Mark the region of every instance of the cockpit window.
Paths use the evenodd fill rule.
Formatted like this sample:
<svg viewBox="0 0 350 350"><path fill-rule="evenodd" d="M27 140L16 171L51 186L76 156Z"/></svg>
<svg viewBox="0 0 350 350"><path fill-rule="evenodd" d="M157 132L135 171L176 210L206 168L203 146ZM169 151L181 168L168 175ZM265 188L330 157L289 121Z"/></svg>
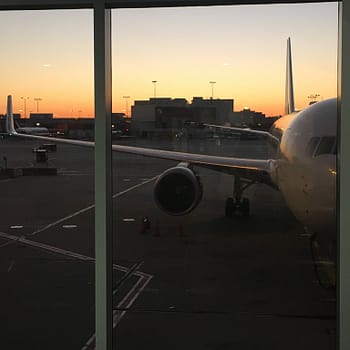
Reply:
<svg viewBox="0 0 350 350"><path fill-rule="evenodd" d="M316 147L317 147L320 141L320 137L314 137L310 139L306 149L306 155L312 157L314 155Z"/></svg>
<svg viewBox="0 0 350 350"><path fill-rule="evenodd" d="M310 157L315 157L319 156L323 154L336 154L337 150L336 139L334 136L326 136L322 137L314 137L310 139L308 144L306 148L306 155Z"/></svg>
<svg viewBox="0 0 350 350"><path fill-rule="evenodd" d="M335 154L336 142L336 138L333 136L324 136L326 137L322 137L319 143L315 153L314 156L316 157L323 154Z"/></svg>

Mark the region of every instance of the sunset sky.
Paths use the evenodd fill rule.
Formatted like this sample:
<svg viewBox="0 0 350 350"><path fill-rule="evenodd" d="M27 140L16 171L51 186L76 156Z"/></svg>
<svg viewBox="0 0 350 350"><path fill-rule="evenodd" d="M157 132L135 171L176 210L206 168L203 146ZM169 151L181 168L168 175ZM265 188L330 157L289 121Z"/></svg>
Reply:
<svg viewBox="0 0 350 350"><path fill-rule="evenodd" d="M290 35L292 42L295 91L297 108L304 108L309 102L308 95L318 94L320 99L336 96L337 42L338 28L336 3L317 4L303 4L184 8L133 9L113 10L112 20L113 70L113 112L129 112L133 100L153 98L155 80L157 97L184 97L190 102L193 96L211 97L213 87L208 81L214 81L214 98L234 98L236 111L247 107L271 115L283 114L286 40ZM93 18L91 10L68 10L64 11L52 11L0 12L0 41L2 45L0 97L0 114L5 112L6 95L13 94L14 112L24 114L24 96L26 101L26 113L37 112L37 103L33 98L41 98L39 112L52 112L56 117L93 116Z"/></svg>

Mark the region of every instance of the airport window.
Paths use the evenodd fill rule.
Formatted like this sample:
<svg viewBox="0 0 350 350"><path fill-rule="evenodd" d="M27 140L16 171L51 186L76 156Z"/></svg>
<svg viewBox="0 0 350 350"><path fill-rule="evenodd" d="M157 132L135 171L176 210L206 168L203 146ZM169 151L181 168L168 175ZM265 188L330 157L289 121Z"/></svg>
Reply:
<svg viewBox="0 0 350 350"><path fill-rule="evenodd" d="M125 184L136 185L143 179L151 182L132 191L129 196L120 198L121 213L116 217L118 235L114 237L120 248L114 256L117 262L131 259L144 262L141 271L154 276L131 309L134 313L125 316L125 324L115 332L115 340L120 348L139 347L144 342L165 348L180 348L192 342L196 348L215 347L269 347L284 348L287 337L291 341L291 330L285 321L293 319L291 328L300 335L300 341L290 347L308 348L308 332L295 317L303 315L312 318L309 307L326 313L329 321L325 327L335 330L334 249L330 255L322 239L312 240L313 246L323 248L310 250L310 242L302 226L313 214L313 207L296 205L288 208L281 193L257 183L269 184L262 175L243 169L221 167L222 157L232 157L252 165L257 160L270 164L272 138L266 136L272 125L271 134L281 140L289 124L279 117L284 114L285 60L275 58L285 56L287 38L281 39L280 47L271 49L271 56L264 57L269 40L275 37L274 21L266 28L268 9L287 11L279 15L289 17L297 8L286 6L259 7L256 14L253 6L205 8L151 9L117 9L112 11L112 47L113 83L120 88L113 94L113 105L131 116L131 137L113 141L115 145L126 145L194 154L200 161L184 162L114 154L114 163L123 165L119 170L125 178L121 184L116 173L116 188L122 189ZM305 141L305 152L310 157L334 151L334 138L314 136ZM329 59L326 64L333 73L336 66L337 25L336 10L329 31L333 33ZM291 197L298 193L318 198L311 182L299 187L295 177L290 179ZM324 350L334 350L335 336L324 337L312 320L308 328L324 340L317 345ZM302 81L312 81L311 57L307 57L302 70L295 62L294 73ZM331 72L332 77L323 87L328 91L320 102L335 107L335 101L326 99L336 96L336 76ZM246 36L235 27L244 18L254 18L257 29ZM327 306L312 299L305 300L305 289L333 300ZM308 91L299 92L305 87L295 84L298 104L308 108ZM142 326L145 339L130 338L126 336L134 324ZM281 96L279 110L268 110L267 101L271 92L273 97ZM299 17L296 27L304 33L309 30L310 17ZM291 33L293 58L297 56L300 35L295 32L296 38ZM335 211L334 193L329 196L332 215L322 214L324 226ZM161 323L162 337L153 338L152 325ZM272 337L268 327L278 328L286 337ZM136 230L123 220L132 213ZM278 312L287 316L277 324L272 320ZM326 8L322 5L312 13L324 16ZM308 262L309 268L301 267L300 256ZM173 323L177 323L176 338L172 337ZM310 125L311 132L315 135L317 125ZM286 171L282 166L276 170L279 175ZM152 194L154 201L146 201L147 194ZM311 172L300 175L309 178L315 175ZM317 50L323 55L325 42ZM299 156L285 152L286 158ZM237 317L237 323L229 321L230 317ZM218 313L213 321L211 313ZM272 30L270 38L265 31ZM318 206L323 199L316 199ZM190 327L197 322L198 327Z"/></svg>
<svg viewBox="0 0 350 350"><path fill-rule="evenodd" d="M90 149L62 143L49 139L55 137L92 141L94 137L93 64L93 21L92 10L35 10L25 11L0 12L0 40L5 48L1 59L0 114L0 192L1 230L0 243L1 267L0 273L2 278L1 301L2 317L1 348L14 349L78 349L94 335L94 313L91 307L94 303L94 265L91 260L94 254L94 151ZM6 115L10 106L7 95L11 95L12 109L16 132L29 136L51 137L44 140L6 136Z"/></svg>
<svg viewBox="0 0 350 350"><path fill-rule="evenodd" d="M275 69L284 73L284 66L274 61L274 68L267 66L272 58L250 53L250 47L263 52L269 40L281 41L273 35L295 13L299 22L281 33L283 49L285 32L293 31L294 42L309 36L314 38L315 27L309 32L311 15L331 37L328 61L323 64L334 72L336 37L336 7L331 4L305 4L302 12L296 5L261 6L255 17L253 6L201 8L153 9L113 9L112 33L113 93L112 121L114 126L113 159L113 285L114 348L126 349L144 347L175 349L182 348L286 348L310 349L310 344L322 350L334 350L336 341L334 278L335 247L322 244L330 237L320 233L313 235L303 229L304 222L312 223L313 208L308 201L303 207L284 200L283 180L279 192L268 169L286 162L270 159L268 141L257 132L266 132L282 118L271 110L266 115L268 95L283 96L265 83L259 89L260 77L277 84ZM3 290L9 327L4 340L11 348L94 348L93 301L93 215L93 154L91 146L78 148L70 144L34 143L30 140L3 137L1 144L0 210L6 213L0 232L0 248L4 251ZM42 80L41 71L36 69L38 80L31 79L30 71L20 75L18 68L32 59L25 41L15 56L23 56L28 61L5 61L15 74L2 85L4 89L20 87L45 87L45 94L52 87L58 108L69 106L72 122L69 132L55 129L55 135L92 142L94 128L90 122L78 122L88 109L92 109L92 63L80 55L83 51L92 60L92 11L74 11L73 32L87 27L83 41L88 42L87 49L67 39L78 50L60 49L73 69L54 76L49 60L41 66L55 82ZM49 134L47 120L56 119L49 113L39 113L47 98L37 94L34 101L22 92L13 95L16 123L19 112L35 114L35 125L22 130L15 122L16 130L31 135L34 128L43 135ZM45 171L57 163L58 178L32 178L26 184L16 177L5 177L10 163L25 161L29 150ZM326 208L318 227L326 226L330 207L334 218L336 193L331 193L329 203L306 182L298 193L296 177L289 182L293 194L316 198L318 207ZM336 154L336 137L312 137L305 148L308 155ZM42 317L39 326L45 336L32 340L39 309L53 311L56 320L66 320L60 332L64 336L57 340L57 331ZM17 319L12 314L15 304L21 304L21 310L30 310L30 319L26 317L23 341L12 337ZM335 76L322 85L322 104L334 107L334 101L326 98L335 95ZM247 47L240 45L241 29L250 18L255 18L256 32L247 34ZM26 28L25 39L30 37L31 20L8 18L0 23L19 23ZM229 127L250 128L252 133L239 139L235 131L225 131ZM63 20L58 16L48 24L69 27L69 10ZM88 108L69 104L65 98L71 97L77 105L80 95L89 100ZM313 52L324 51L325 41L313 40ZM307 108L307 93L303 89L297 103ZM64 86L73 88L73 97L59 89L61 78ZM25 217L27 212L29 227L24 227L13 220ZM218 124L224 131L213 134L207 124ZM314 69L299 70L305 82ZM188 122L201 123L201 128L185 127ZM33 290L39 286L46 295L41 298ZM246 18L240 28L230 27L240 19ZM55 209L45 218L41 217L51 206ZM46 42L48 52L54 42L52 38ZM31 268L38 270L31 284ZM270 14L272 19L270 29L265 22ZM293 52L299 56L304 43ZM85 20L76 26L80 13ZM286 14L275 14L285 6ZM3 117L3 131L9 130ZM40 13L39 17L49 17L48 12ZM20 280L21 288L11 289ZM243 101L245 88L249 99ZM257 64L250 57L260 57ZM193 155L183 158L183 151ZM318 60L309 56L308 63ZM138 329L138 337L130 337ZM30 251L33 245L39 253ZM64 275L69 283L61 282ZM274 20L286 16L282 22ZM243 48L232 51L232 46ZM64 217L55 217L63 211Z"/></svg>

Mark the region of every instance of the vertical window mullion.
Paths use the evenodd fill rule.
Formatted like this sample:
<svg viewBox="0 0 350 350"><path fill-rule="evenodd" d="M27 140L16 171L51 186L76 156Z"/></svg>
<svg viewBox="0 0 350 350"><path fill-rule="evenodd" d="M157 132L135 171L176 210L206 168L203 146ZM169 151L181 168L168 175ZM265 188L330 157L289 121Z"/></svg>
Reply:
<svg viewBox="0 0 350 350"><path fill-rule="evenodd" d="M95 81L94 85L95 101L95 256L96 260L95 273L95 303L96 317L95 321L96 333L96 350L112 350L112 329L113 325L112 294L112 184L111 139L111 9L105 9L104 1L95 0L94 5L94 77Z"/></svg>

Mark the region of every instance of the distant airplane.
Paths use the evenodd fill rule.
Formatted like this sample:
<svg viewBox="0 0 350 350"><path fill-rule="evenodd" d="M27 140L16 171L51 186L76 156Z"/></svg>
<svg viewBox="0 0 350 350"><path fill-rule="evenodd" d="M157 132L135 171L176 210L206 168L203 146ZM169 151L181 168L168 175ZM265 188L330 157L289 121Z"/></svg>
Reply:
<svg viewBox="0 0 350 350"><path fill-rule="evenodd" d="M287 48L285 106L286 115L275 122L269 133L262 133L277 144L276 158L270 159L249 159L204 155L116 145L112 145L113 151L122 152L178 161L178 165L167 170L158 177L154 189L154 195L157 205L169 215L184 215L192 211L202 199L202 187L199 175L193 170L194 165L234 175L233 196L226 200L225 215L230 216L236 212L249 216L249 200L243 197L243 192L252 184L263 183L279 190L282 194L287 205L295 216L307 229L311 234L312 250L319 278L328 285L335 285L336 237L336 185L337 119L337 99L333 98L313 104L299 112L295 111L294 98L291 47L290 37L287 39ZM48 141L54 141L90 147L94 147L94 143L90 142L20 134L16 132L13 123L11 95L8 99L7 128L8 133L15 136L28 137ZM240 129L243 132L256 133L261 136L262 132Z"/></svg>
<svg viewBox="0 0 350 350"><path fill-rule="evenodd" d="M49 130L45 127L20 127L17 122L16 124L17 128L16 129L14 128L15 123L13 119L12 125L13 129L15 129L15 131L20 134L35 135L45 136L49 136ZM10 112L12 115L12 102L10 107L9 104L8 103L7 110L7 116L9 115L9 107L11 110L11 112ZM9 126L8 125L9 121L7 117L6 121L6 128L7 132L9 130Z"/></svg>

